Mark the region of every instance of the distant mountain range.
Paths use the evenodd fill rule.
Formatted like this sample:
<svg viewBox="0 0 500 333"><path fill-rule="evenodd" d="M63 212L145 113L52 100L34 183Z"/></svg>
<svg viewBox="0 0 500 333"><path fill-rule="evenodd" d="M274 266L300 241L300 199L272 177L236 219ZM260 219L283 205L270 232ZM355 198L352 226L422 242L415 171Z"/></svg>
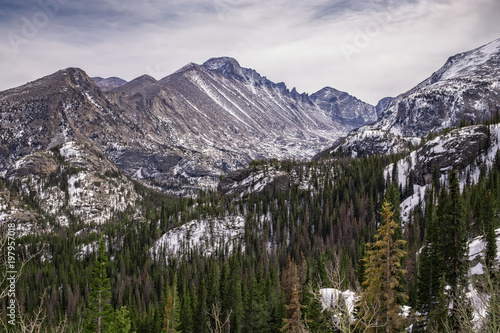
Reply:
<svg viewBox="0 0 500 333"><path fill-rule="evenodd" d="M69 141L82 141L94 145L121 170L130 177L167 190L184 192L202 187L215 187L220 176L244 166L253 159L286 158L309 158L329 146L352 129L376 121L376 108L343 92L327 87L312 95L300 94L294 89L289 90L284 83L273 83L252 69L242 68L234 58L212 58L202 65L191 63L159 81L145 74L129 82L116 78L89 78L83 70L68 68L25 85L0 93L1 106L0 169L4 175L14 171L18 158L55 147Z"/></svg>
<svg viewBox="0 0 500 333"><path fill-rule="evenodd" d="M384 98L374 107L344 92L328 87L310 95L291 90L283 83L275 83L251 69L241 67L235 59L226 57L210 59L201 65L191 63L159 81L146 74L128 82L119 78L91 78L80 68L68 68L19 87L0 92L0 177L14 184L40 206L45 215L53 217L58 224L66 225L72 216L88 222L104 223L117 213L127 211L134 217L142 214L130 208L141 198L134 181L139 181L153 189L176 194L192 194L204 188L219 189L221 193L253 191L257 179L268 179L265 183L272 187L270 175L234 174L254 159L309 159L315 156L379 154L409 151L411 146L421 147L410 156L410 162L400 162L402 189L410 182L424 191L435 168L444 176L452 168L467 170L473 177L479 170L471 164L477 154L484 154L484 163L491 164L495 153L498 128L490 129L484 126L452 131L423 144L422 137L463 123L480 122L500 117L500 39L476 49L451 57L444 66L414 88L394 98ZM0 192L0 219L23 219L26 230L36 230L35 215L17 204L14 196ZM2 207L15 207L5 214ZM413 207L418 190L408 207Z"/></svg>

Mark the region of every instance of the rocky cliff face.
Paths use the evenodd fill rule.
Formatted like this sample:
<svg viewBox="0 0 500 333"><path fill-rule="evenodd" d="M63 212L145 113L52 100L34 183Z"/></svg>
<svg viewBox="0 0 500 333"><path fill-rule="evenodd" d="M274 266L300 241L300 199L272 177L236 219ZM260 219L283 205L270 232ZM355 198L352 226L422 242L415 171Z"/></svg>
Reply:
<svg viewBox="0 0 500 333"><path fill-rule="evenodd" d="M398 96L389 102L377 121L373 124L360 128L347 137L342 146L345 151L353 150L353 154L374 152L385 153L390 152L390 144L380 145L383 149L379 150L368 141L359 140L359 133L376 131L380 134L377 142L385 141L384 137L391 137L395 136L408 143L414 142L415 138L425 136L431 132L438 132L446 128L458 126L461 121L477 123L494 118L500 111L500 38L479 48L450 57L444 66L414 88L407 92Z"/></svg>
<svg viewBox="0 0 500 333"><path fill-rule="evenodd" d="M377 112L375 107L361 101L345 92L339 91L330 87L326 87L311 95L311 100L328 115L333 119L348 128L356 128L363 125L375 122L377 119Z"/></svg>
<svg viewBox="0 0 500 333"><path fill-rule="evenodd" d="M130 213L133 218L142 218L142 213L135 208L137 201L141 198L135 189L135 185L93 144L80 141L68 141L61 145L57 145L48 150L41 150L25 156L17 160L14 167L6 173L6 177L12 188L16 188L18 192L5 191L4 195L0 195L0 208L9 208L4 210L0 209L0 221L10 221L15 222L20 235L32 232L45 232L50 231L56 226L69 226L70 222L86 224L101 224L126 211ZM25 203L20 202L19 194Z"/></svg>

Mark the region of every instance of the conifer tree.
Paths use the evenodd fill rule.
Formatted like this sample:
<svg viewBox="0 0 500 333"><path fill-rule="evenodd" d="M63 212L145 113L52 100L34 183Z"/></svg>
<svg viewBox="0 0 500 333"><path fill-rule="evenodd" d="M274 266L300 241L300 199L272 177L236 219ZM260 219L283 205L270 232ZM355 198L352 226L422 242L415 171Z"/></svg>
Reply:
<svg viewBox="0 0 500 333"><path fill-rule="evenodd" d="M407 296L398 291L401 276L404 271L401 265L401 260L405 255L405 250L402 248L406 241L396 238L398 226L394 220L394 214L390 205L386 200L382 207L381 215L383 220L382 224L378 229L375 239L375 243L367 244L367 249L366 257L362 260L366 263L364 280L363 284L364 290L361 296L358 318L374 318L376 322L375 326L384 327L385 332L394 332L403 324L404 320L400 315L400 306L397 299L406 299Z"/></svg>
<svg viewBox="0 0 500 333"><path fill-rule="evenodd" d="M292 332L304 332L305 326L302 320L302 314L304 307L300 303L302 296L302 288L301 279L304 274L305 268L304 260L302 257L302 262L299 267L289 256L287 265L283 272L282 278L286 304L287 314L286 318L284 320L284 325L281 329L281 331Z"/></svg>
<svg viewBox="0 0 500 333"><path fill-rule="evenodd" d="M190 292L185 288L182 294L181 301L180 322L181 320L181 332L186 333L193 333L194 331L193 310Z"/></svg>
<svg viewBox="0 0 500 333"><path fill-rule="evenodd" d="M227 300L230 305L231 319L231 332L238 333L242 332L242 327L241 323L242 319L242 312L243 308L242 299L242 295L240 279L240 263L238 255L234 255L231 259L230 267L229 280L229 285L228 287L229 291Z"/></svg>
<svg viewBox="0 0 500 333"><path fill-rule="evenodd" d="M482 210L484 215L483 222L484 227L485 231L484 236L484 240L486 244L485 255L485 264L488 271L494 272L494 267L496 263L496 256L497 252L496 237L495 229L494 220L493 202L491 193L488 191L483 201L484 206Z"/></svg>
<svg viewBox="0 0 500 333"><path fill-rule="evenodd" d="M439 224L436 220L435 215L435 208L433 191L431 191L426 207L425 216L427 227L424 246L419 257L418 294L418 298L417 305L420 312L427 316L433 309L437 302L437 298L439 294L440 280L443 274L442 256L441 251L440 237L441 233Z"/></svg>
<svg viewBox="0 0 500 333"><path fill-rule="evenodd" d="M302 310L306 307L300 304L300 293L301 295L300 288L296 285L294 285L292 293L292 297L290 303L286 306L287 310L291 315L284 319L284 326L280 330L281 332L296 333L303 333L307 332L306 327L302 319Z"/></svg>
<svg viewBox="0 0 500 333"><path fill-rule="evenodd" d="M446 283L450 286L449 296L454 302L463 297L463 289L465 285L467 266L466 262L467 244L466 228L464 219L463 204L460 192L458 177L456 171L451 171L449 177L449 195L442 191L439 199L438 208L438 222L442 228L441 237L441 243L442 249L444 274ZM462 320L459 313L453 308L451 315L451 326L454 331L460 331L459 325Z"/></svg>
<svg viewBox="0 0 500 333"><path fill-rule="evenodd" d="M121 308L116 310L113 321L111 323L109 329L109 333L129 333L131 328L131 321L129 316L129 312L126 306L122 306Z"/></svg>
<svg viewBox="0 0 500 333"><path fill-rule="evenodd" d="M168 286L168 282L165 286L164 303L164 318L162 332L167 333L178 333L180 325L180 312L181 306L178 295L177 286L177 273L175 273L173 282L171 287Z"/></svg>
<svg viewBox="0 0 500 333"><path fill-rule="evenodd" d="M449 316L448 311L448 301L445 289L446 285L444 274L440 279L438 292L435 305L432 310L429 314L429 318L427 328L432 332L445 332L450 331L448 320Z"/></svg>
<svg viewBox="0 0 500 333"><path fill-rule="evenodd" d="M90 292L88 298L88 306L86 310L85 327L85 332L95 332L99 333L108 331L110 323L112 322L113 310L110 304L111 292L110 281L107 275L108 258L105 251L105 245L102 235L99 244L98 255L92 271L92 280L90 286Z"/></svg>

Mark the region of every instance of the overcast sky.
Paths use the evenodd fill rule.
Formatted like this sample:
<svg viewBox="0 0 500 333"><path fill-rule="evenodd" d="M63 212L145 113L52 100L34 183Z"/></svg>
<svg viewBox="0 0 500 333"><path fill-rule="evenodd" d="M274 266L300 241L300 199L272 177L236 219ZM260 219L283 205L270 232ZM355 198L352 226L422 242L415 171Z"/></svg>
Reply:
<svg viewBox="0 0 500 333"><path fill-rule="evenodd" d="M478 47L500 37L500 0L453 0L448 1L414 0L363 0L359 1L339 0L143 0L28 0L22 1L0 0L0 91L17 86L67 67L80 67L91 76L116 76L129 80L146 73L158 79L169 75L189 62L202 63L211 57L230 56L238 60L241 66L254 69L274 82L284 81L290 89L296 87L299 92L313 93L327 85L345 91L363 100L373 104L385 96L395 96L413 87L443 65L449 56Z"/></svg>

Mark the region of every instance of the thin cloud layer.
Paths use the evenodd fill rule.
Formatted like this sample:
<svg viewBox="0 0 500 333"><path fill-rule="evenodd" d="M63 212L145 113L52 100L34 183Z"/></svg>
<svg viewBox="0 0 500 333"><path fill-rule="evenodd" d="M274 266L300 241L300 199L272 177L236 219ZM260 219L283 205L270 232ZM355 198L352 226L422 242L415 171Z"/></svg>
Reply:
<svg viewBox="0 0 500 333"><path fill-rule="evenodd" d="M274 81L282 81L301 91L312 93L327 85L343 90L373 104L383 97L401 93L423 80L442 65L450 55L474 48L500 37L500 27L497 22L500 6L498 0L414 1L400 1L386 0L375 1L277 0L203 0L191 1L171 0L167 1L153 0L142 1L126 0L45 0L16 3L0 0L0 71L0 90L14 87L69 66L82 68L91 76L117 76L129 80L146 73L159 79L174 72L189 62L201 63L209 58L219 56L233 56L245 67L251 67Z"/></svg>

